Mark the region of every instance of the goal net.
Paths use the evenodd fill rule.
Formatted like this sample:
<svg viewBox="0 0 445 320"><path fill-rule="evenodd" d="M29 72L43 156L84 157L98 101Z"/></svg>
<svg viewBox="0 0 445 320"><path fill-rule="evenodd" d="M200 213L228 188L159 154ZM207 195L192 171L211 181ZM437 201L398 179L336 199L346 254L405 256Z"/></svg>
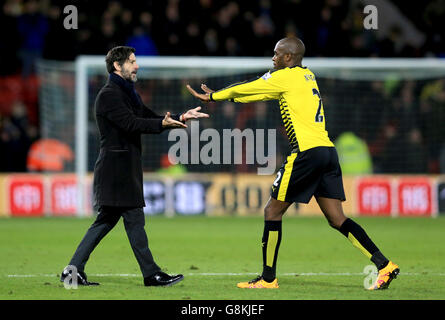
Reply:
<svg viewBox="0 0 445 320"><path fill-rule="evenodd" d="M439 173L445 170L445 62L437 59L339 59L305 58L302 63L315 73L323 103L329 136L337 145L344 174L391 173ZM275 129L274 153L276 168L281 164L289 150L287 137L281 122L278 101L272 101L244 104L228 102L216 102L205 105L193 98L186 89L186 83L199 90L202 83L213 89L219 89L233 83L260 76L272 68L271 58L212 58L190 57L137 57L139 67L136 88L145 104L161 115L166 112L179 113L200 104L211 117L199 122L199 133L208 128L216 129L222 137L224 129ZM103 57L91 56L80 56L74 64L51 61L40 61L38 68L41 81L40 96L40 113L42 137L60 139L75 151L75 161L66 165L64 171L76 172L79 178L92 171L99 151L98 134L94 114L94 102L97 94L108 78ZM156 172L165 165L167 154L176 141L169 141L169 131L157 135L144 135L142 162L145 172ZM207 163L192 161L194 151L191 146L184 167L188 172L250 172L257 173L258 162L247 161L245 153L240 163L235 161ZM220 144L221 154L227 152L235 159L233 145ZM272 147L266 136L264 154ZM193 126L189 125L187 133L191 138ZM229 152L223 148L233 148Z"/></svg>

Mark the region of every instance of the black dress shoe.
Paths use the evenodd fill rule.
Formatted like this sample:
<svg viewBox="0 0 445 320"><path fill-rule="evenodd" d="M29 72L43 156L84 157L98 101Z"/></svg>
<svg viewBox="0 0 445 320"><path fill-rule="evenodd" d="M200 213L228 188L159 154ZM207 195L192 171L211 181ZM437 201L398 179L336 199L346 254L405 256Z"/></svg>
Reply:
<svg viewBox="0 0 445 320"><path fill-rule="evenodd" d="M181 274L177 275L173 275L171 276L163 272L160 271L149 277L144 277L144 285L147 286L170 286L179 282L183 280L184 276Z"/></svg>
<svg viewBox="0 0 445 320"><path fill-rule="evenodd" d="M92 286L99 285L99 283L95 282L89 282L87 279L87 275L82 271L78 271L77 274L77 283L78 285L87 286ZM72 274L72 270L67 268L65 268L62 273L60 279L61 282L65 282L66 278L71 274ZM71 285L73 284L73 277L70 279L68 284Z"/></svg>

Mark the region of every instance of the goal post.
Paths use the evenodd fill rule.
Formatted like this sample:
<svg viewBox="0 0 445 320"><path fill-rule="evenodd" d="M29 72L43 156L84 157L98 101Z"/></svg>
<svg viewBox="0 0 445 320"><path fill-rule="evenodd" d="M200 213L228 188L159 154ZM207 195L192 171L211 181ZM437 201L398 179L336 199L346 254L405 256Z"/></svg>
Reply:
<svg viewBox="0 0 445 320"><path fill-rule="evenodd" d="M330 121L332 117L332 132L336 137L344 125L350 131L366 125L367 138L378 144L378 132L372 132L375 128L368 124L366 117L378 116L378 112L404 102L401 96L404 92L392 89L390 82L398 81L407 87L412 83L422 88L432 83L443 81L445 77L445 60L433 58L416 59L411 58L305 58L302 64L312 70L317 78L328 119L328 128L331 134ZM179 111L186 106L196 106L197 102L184 95L180 90L188 80L196 85L204 81L209 81L209 87L220 88L228 84L250 78L255 75L261 75L272 68L271 58L255 57L142 57L137 57L137 62L140 68L138 72L138 82L147 90L157 90L156 86L160 85L164 91L163 96L148 97L151 103L160 104L171 112ZM95 95L104 84L107 76L104 56L78 56L73 66L75 78L73 103L74 109L75 169L78 185L78 215L83 216L87 197L85 191L85 179L92 170L91 165L95 159L97 146L91 146L93 139L89 139L90 123L92 123L92 111ZM367 94L367 90L373 87L374 83L378 86L387 86L387 89L376 89L376 93L385 91L389 95L374 101L372 94ZM159 163L149 163L144 160L144 170L154 170ZM270 124L275 128L280 127L280 119L271 116ZM206 167L207 172L218 172L218 166ZM233 126L242 123L247 126L248 120L233 122ZM219 124L220 119L219 114L211 125ZM432 137L424 136L423 139L433 139L440 140L441 137ZM165 145L162 151L151 149L160 154L165 153ZM418 90L414 90L415 96L422 93ZM398 158L394 154L394 161L403 161ZM411 114L412 120L415 120L416 114ZM242 118L239 113L235 121ZM378 105L388 101L388 105ZM340 109L344 111L335 116ZM287 144L283 136L283 144ZM356 120L355 126L350 125ZM40 65L46 65L43 60Z"/></svg>

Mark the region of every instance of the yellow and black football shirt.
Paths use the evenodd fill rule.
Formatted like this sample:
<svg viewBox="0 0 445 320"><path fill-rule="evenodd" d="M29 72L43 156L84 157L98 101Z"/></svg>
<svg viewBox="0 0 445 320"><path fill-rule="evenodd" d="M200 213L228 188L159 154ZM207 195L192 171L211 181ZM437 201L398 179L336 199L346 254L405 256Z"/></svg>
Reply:
<svg viewBox="0 0 445 320"><path fill-rule="evenodd" d="M334 146L328 136L328 133L325 128L325 119L322 101L314 74L306 67L294 66L296 67L288 67L275 71L266 73L262 77L252 81L237 83L220 90L213 92L210 96L210 100L214 101L231 100L235 102L246 103L258 101L274 100L278 100L282 119L293 152L301 152L315 147L324 146Z"/></svg>

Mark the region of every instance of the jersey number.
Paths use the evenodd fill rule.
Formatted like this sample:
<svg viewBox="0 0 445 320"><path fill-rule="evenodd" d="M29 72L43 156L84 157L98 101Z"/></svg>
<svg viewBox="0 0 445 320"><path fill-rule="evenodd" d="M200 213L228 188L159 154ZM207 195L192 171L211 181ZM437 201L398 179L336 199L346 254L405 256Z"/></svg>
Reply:
<svg viewBox="0 0 445 320"><path fill-rule="evenodd" d="M315 117L315 122L323 122L323 115L320 114L321 112L322 103L321 96L319 92L316 88L313 88L312 93L313 91L313 95L317 95L319 99L319 102L317 111Z"/></svg>
<svg viewBox="0 0 445 320"><path fill-rule="evenodd" d="M278 171L277 176L278 177L274 180L273 185L273 186L277 187L278 185L278 181L280 180L282 173L281 171Z"/></svg>

